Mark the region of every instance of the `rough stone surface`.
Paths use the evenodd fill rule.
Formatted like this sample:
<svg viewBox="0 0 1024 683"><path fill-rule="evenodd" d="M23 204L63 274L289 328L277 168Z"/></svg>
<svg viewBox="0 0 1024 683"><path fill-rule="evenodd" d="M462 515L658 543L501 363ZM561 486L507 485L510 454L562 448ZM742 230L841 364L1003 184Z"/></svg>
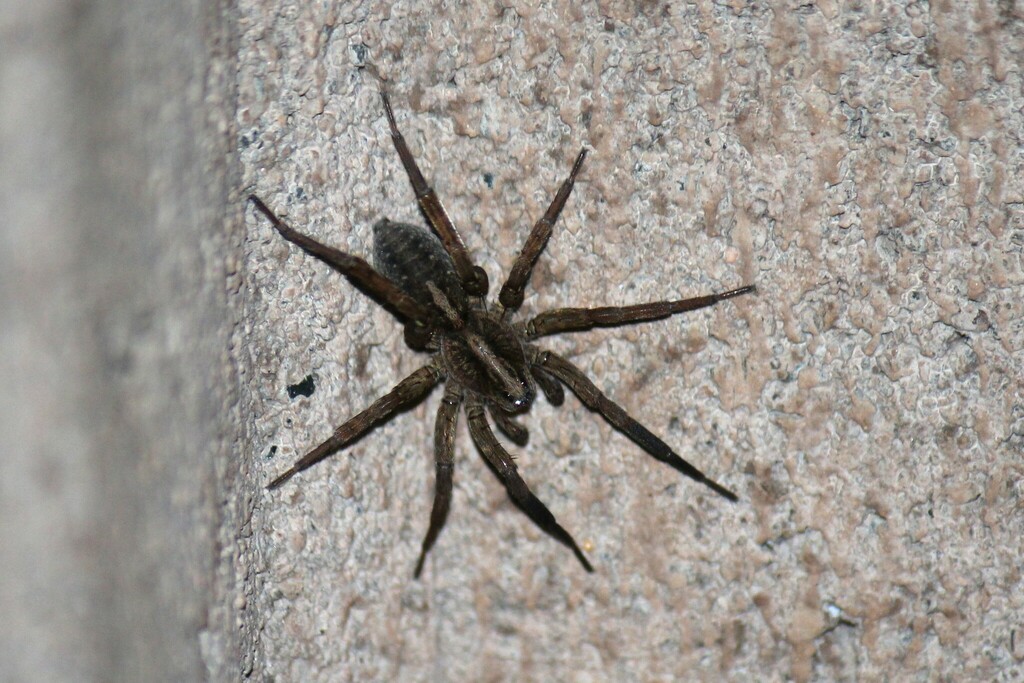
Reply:
<svg viewBox="0 0 1024 683"><path fill-rule="evenodd" d="M375 73L388 81L403 132L480 264L497 283L582 145L592 152L533 279L525 314L561 305L601 305L694 295L756 281L761 294L668 321L553 340L615 399L702 469L741 493L732 506L648 457L570 398L557 413L541 400L527 419L532 438L517 460L528 482L587 550L598 571L592 576L515 510L460 428L453 513L419 583L411 578L432 495L431 433L439 391L419 407L256 503L250 549L253 571L249 617L254 676L291 680L762 680L1009 679L1024 673L1022 562L1024 408L1021 397L1024 201L1022 8L1019 3L696 3L479 4L454 16L443 3L241 3L239 117L245 183L302 231L354 253L368 255L375 219L419 220L414 200L387 134ZM246 252L255 456L265 482L423 361L403 347L399 326L326 267L278 239L267 222L250 214ZM312 397L289 399L285 387L312 373L318 381Z"/></svg>

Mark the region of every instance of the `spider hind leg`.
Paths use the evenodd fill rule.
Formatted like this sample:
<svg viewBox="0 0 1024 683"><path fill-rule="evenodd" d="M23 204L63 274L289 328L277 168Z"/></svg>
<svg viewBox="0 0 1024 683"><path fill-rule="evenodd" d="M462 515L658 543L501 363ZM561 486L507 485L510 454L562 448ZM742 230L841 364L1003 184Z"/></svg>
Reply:
<svg viewBox="0 0 1024 683"><path fill-rule="evenodd" d="M474 296L486 296L489 286L487 275L483 269L472 264L464 242L448 215L435 191L426 181L397 125L388 94L381 89L381 95L393 143L412 186L421 210L453 261L460 278L467 293Z"/></svg>
<svg viewBox="0 0 1024 683"><path fill-rule="evenodd" d="M524 292L534 265L550 239L554 225L571 193L578 173L586 156L586 150L582 149L577 156L570 173L559 189L544 215L535 223L499 294L499 302L508 312L517 310L523 302Z"/></svg>

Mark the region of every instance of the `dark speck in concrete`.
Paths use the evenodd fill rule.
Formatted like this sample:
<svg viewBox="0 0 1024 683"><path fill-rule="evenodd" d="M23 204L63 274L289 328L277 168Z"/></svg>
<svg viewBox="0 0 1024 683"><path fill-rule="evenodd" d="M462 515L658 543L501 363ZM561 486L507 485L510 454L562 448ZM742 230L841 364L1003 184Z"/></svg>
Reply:
<svg viewBox="0 0 1024 683"><path fill-rule="evenodd" d="M312 375L307 375L301 382L288 386L287 391L289 398L293 399L300 395L307 397L311 396L315 389L314 379Z"/></svg>

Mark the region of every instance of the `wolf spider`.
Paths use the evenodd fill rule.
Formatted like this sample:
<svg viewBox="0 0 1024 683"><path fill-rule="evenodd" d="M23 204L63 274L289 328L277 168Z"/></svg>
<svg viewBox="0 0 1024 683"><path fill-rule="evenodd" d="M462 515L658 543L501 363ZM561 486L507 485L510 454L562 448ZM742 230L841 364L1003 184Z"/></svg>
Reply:
<svg viewBox="0 0 1024 683"><path fill-rule="evenodd" d="M414 572L419 578L427 555L446 521L451 500L454 465L454 437L459 408L464 406L470 435L490 468L503 483L511 499L541 529L571 549L588 573L594 570L575 541L523 481L514 460L497 439L486 416L514 443L523 447L529 434L514 418L530 409L538 386L552 406L562 405L565 385L584 404L652 456L733 502L736 495L702 473L605 395L579 369L563 357L534 345L536 339L549 335L650 321L708 306L756 290L753 285L701 297L620 307L564 308L547 311L525 321L511 323L509 317L519 309L533 267L552 234L552 228L567 201L587 152L582 149L546 212L533 227L492 309L485 302L489 287L486 273L471 261L463 241L431 186L426 182L398 128L388 96L381 93L391 137L431 231L382 218L373 226L374 266L363 259L322 244L288 226L255 195L248 198L284 238L333 267L402 322L408 347L431 354L430 361L335 430L334 434L273 480L267 488L275 489L297 474L361 438L375 427L422 400L438 383L447 382L435 423L434 448L436 479L430 522Z"/></svg>

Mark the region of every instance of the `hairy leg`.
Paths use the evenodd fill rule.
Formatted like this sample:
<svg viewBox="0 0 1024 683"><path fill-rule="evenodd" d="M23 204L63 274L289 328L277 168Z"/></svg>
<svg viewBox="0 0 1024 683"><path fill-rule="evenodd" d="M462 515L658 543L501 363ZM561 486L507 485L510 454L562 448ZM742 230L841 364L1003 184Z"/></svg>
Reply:
<svg viewBox="0 0 1024 683"><path fill-rule="evenodd" d="M513 501L544 531L563 544L570 548L587 571L592 572L593 568L569 533L559 525L552 513L529 489L527 485L521 477L511 456L501 445L494 436L484 414L483 406L477 403L467 405L466 413L471 436L485 458L502 482Z"/></svg>
<svg viewBox="0 0 1024 683"><path fill-rule="evenodd" d="M662 319L675 314L707 307L731 298L756 291L754 284L716 294L679 300L654 302L621 307L571 308L554 309L540 314L526 323L525 332L529 339L565 332L571 332L588 330L598 327L612 327Z"/></svg>
<svg viewBox="0 0 1024 683"><path fill-rule="evenodd" d="M738 499L734 493L709 478L695 467L683 459L659 438L627 414L625 410L606 396L577 368L567 360L551 352L534 349L534 362L545 368L561 381L590 409L597 412L610 424L628 437L653 457L669 465L698 482L702 483L729 500L734 502Z"/></svg>
<svg viewBox="0 0 1024 683"><path fill-rule="evenodd" d="M489 287L487 277L483 269L472 264L464 243L432 187L426 182L397 125L388 95L382 89L381 94L393 143L405 169L421 209L454 263L466 292L474 296L486 296Z"/></svg>
<svg viewBox="0 0 1024 683"><path fill-rule="evenodd" d="M438 410L435 426L434 444L435 464L435 495L428 530L422 544L422 549L415 568L414 577L420 578L426 555L434 544L447 519L451 501L454 466L454 443L458 412L462 399L461 390L453 382L448 384Z"/></svg>
<svg viewBox="0 0 1024 683"><path fill-rule="evenodd" d="M552 233L553 226L561 212L573 188L575 180L586 154L585 148L578 154L568 178L564 181L544 215L534 225L504 284L500 290L499 301L507 311L515 311L521 306L524 297L523 293L535 263L545 247Z"/></svg>
<svg viewBox="0 0 1024 683"><path fill-rule="evenodd" d="M291 228L271 210L256 196L250 195L249 200L269 219L281 236L339 271L358 288L398 317L405 323L424 327L430 320L432 313L403 292L396 285L379 273L365 260L321 243Z"/></svg>
<svg viewBox="0 0 1024 683"><path fill-rule="evenodd" d="M359 439L377 425L387 421L401 410L409 407L425 397L430 391L443 377L443 373L433 364L428 364L405 378L389 392L375 401L367 408L338 427L332 436L300 459L287 470L268 485L268 489L276 489L297 473L308 468Z"/></svg>

